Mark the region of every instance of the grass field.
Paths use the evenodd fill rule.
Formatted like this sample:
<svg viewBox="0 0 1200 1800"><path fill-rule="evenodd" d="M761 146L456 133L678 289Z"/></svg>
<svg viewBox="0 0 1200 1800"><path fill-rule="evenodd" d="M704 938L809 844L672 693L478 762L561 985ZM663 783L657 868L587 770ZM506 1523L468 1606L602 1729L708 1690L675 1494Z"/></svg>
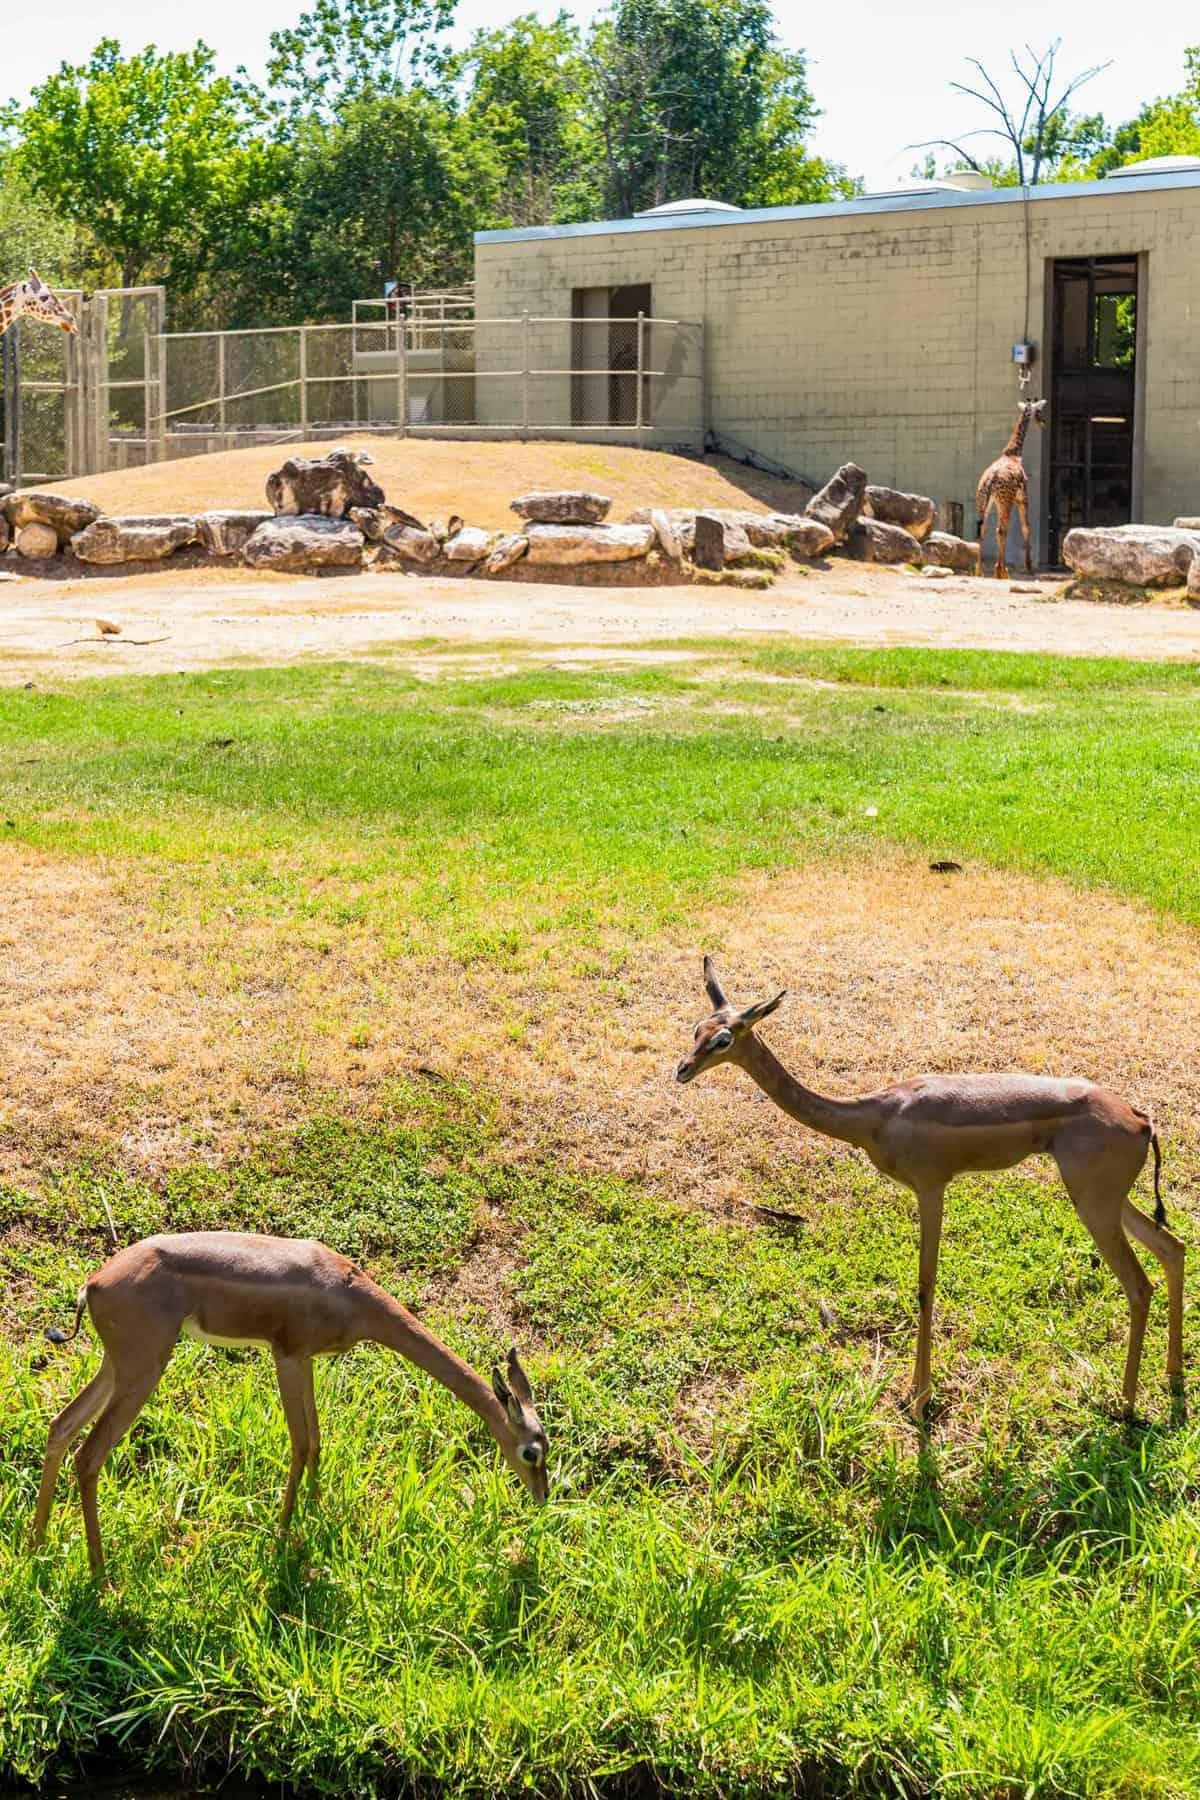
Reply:
<svg viewBox="0 0 1200 1800"><path fill-rule="evenodd" d="M749 649L712 641L650 667L532 668L469 678L434 644L427 678L378 666L242 671L0 692L5 1062L0 1075L0 1777L36 1780L89 1760L250 1775L339 1794L381 1791L1200 1795L1200 1432L1164 1393L1165 1303L1151 1312L1140 1424L1115 1418L1125 1305L1059 1190L1038 1167L957 1183L948 1202L928 1437L902 1410L915 1316L915 1205L852 1156L789 1127L731 1070L680 1091L669 1078L699 1013L698 951L716 949L739 996L788 982L795 997L764 1031L805 1078L843 1094L923 1066L1023 1065L1092 1074L1157 1107L1166 1142L1170 1221L1189 1242L1200 1167L1196 668L942 652ZM517 1339L552 1439L553 1506L532 1515L469 1415L386 1352L365 1350L319 1371L326 1495L280 1546L272 1525L285 1467L283 1428L260 1357L185 1346L100 1485L114 1592L89 1586L76 1496L64 1476L46 1552L27 1563L23 1546L49 1416L95 1367L92 1339L50 1354L40 1336L105 1252L107 1208L127 1240L158 1228L239 1226L318 1236L360 1259L480 1367ZM747 1198L802 1212L802 1228L757 1223Z"/></svg>

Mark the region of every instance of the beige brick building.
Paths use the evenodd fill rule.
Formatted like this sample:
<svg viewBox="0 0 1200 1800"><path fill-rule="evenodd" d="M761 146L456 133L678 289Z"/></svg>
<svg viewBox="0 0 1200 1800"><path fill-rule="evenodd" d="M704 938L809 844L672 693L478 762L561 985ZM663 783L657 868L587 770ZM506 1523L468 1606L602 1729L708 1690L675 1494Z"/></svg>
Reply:
<svg viewBox="0 0 1200 1800"><path fill-rule="evenodd" d="M962 502L967 532L973 528L975 483L1012 428L1019 391L1013 346L1035 346L1029 395L1050 397L1050 427L1027 447L1038 552L1049 559L1070 524L1166 519L1200 510L1200 160L1167 159L1106 181L1022 190L932 186L829 205L759 210L684 210L626 220L479 234L476 245L477 368L512 366L513 345L491 341L486 321L531 315L539 366L559 370L552 406L577 423L629 424L635 377L579 374L581 361L611 366L618 330L629 367L632 324L609 327L597 353L587 319L615 316L694 321L702 328L702 399L692 413L687 379L648 386L642 434L657 442L683 441L703 428L820 481L846 459L862 463L872 480ZM687 360L687 335L648 325L645 368L661 353Z"/></svg>

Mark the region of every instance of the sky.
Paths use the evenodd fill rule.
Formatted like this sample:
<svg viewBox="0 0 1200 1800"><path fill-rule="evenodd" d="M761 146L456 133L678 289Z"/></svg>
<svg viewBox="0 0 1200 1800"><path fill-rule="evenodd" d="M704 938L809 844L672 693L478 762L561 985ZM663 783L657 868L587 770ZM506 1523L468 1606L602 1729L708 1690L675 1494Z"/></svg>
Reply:
<svg viewBox="0 0 1200 1800"><path fill-rule="evenodd" d="M909 147L920 139L958 135L980 123L980 109L948 91L950 81L972 77L966 58L974 55L995 73L1005 67L1009 49L1061 38L1060 68L1068 75L1095 64L1111 65L1081 92L1078 105L1115 121L1132 116L1144 101L1182 86L1184 47L1200 42L1200 11L1192 0L1119 0L1060 0L1052 7L1029 0L939 0L935 3L859 0L852 8L800 6L796 0L776 0L779 35L784 44L808 52L811 88L824 114L814 136L814 150L866 178L868 189L892 184L908 174L921 153ZM81 61L99 37L113 36L126 48L187 48L201 34L227 72L244 63L252 75L262 74L271 30L293 22L307 0L206 0L201 7L163 7L162 0L40 0L15 7L0 39L0 99L22 96L65 58ZM459 0L457 35L464 40L478 27L500 25L524 10L552 16L558 4L538 6L527 0ZM590 0L566 8L583 21L600 9ZM976 140L986 154L989 140Z"/></svg>

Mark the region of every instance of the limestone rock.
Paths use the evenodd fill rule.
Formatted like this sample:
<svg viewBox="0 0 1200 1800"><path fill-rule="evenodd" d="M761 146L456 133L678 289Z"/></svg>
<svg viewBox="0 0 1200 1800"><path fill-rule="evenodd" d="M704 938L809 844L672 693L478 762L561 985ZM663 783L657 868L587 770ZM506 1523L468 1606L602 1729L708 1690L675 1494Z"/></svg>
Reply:
<svg viewBox="0 0 1200 1800"><path fill-rule="evenodd" d="M803 515L754 512L748 509L714 507L702 508L706 514L717 519L727 527L735 526L744 531L750 544L755 548L786 547L790 532L804 522ZM690 552L694 539L696 508L657 509L647 507L637 509L629 515L630 522L653 523L657 513L673 525L685 552Z"/></svg>
<svg viewBox="0 0 1200 1800"><path fill-rule="evenodd" d="M629 560L647 555L656 540L653 529L649 524L628 523L616 525L548 524L531 524L527 535L529 543L528 558L531 564L570 566L582 564Z"/></svg>
<svg viewBox="0 0 1200 1800"><path fill-rule="evenodd" d="M336 448L320 459L290 458L266 480L267 499L275 515L302 516L320 515L338 519L344 519L353 507L376 508L385 505L385 493L365 471L373 460L367 452Z"/></svg>
<svg viewBox="0 0 1200 1800"><path fill-rule="evenodd" d="M819 520L802 518L789 526L786 542L791 554L799 560L812 560L822 556L833 547L835 540L831 529Z"/></svg>
<svg viewBox="0 0 1200 1800"><path fill-rule="evenodd" d="M920 541L926 538L936 523L937 509L933 499L880 486L867 485L864 514L882 522L902 527Z"/></svg>
<svg viewBox="0 0 1200 1800"><path fill-rule="evenodd" d="M71 538L71 548L80 560L90 564L111 565L134 561L161 560L175 551L196 542L198 533L195 519L191 516L172 515L111 518L101 516Z"/></svg>
<svg viewBox="0 0 1200 1800"><path fill-rule="evenodd" d="M256 529L274 515L263 511L216 510L198 514L195 519L199 543L208 554L220 557L232 557L240 554Z"/></svg>
<svg viewBox="0 0 1200 1800"><path fill-rule="evenodd" d="M322 515L277 516L261 524L247 542L242 556L250 567L293 571L300 571L324 567L356 567L361 564L364 539L361 530L349 520Z"/></svg>
<svg viewBox="0 0 1200 1800"><path fill-rule="evenodd" d="M611 499L592 491L536 491L514 498L510 503L510 508L525 520L541 524L597 524L605 518L611 506Z"/></svg>
<svg viewBox="0 0 1200 1800"><path fill-rule="evenodd" d="M488 552L490 541L489 533L479 528L463 526L443 545L443 554L449 562L473 565L483 559Z"/></svg>
<svg viewBox="0 0 1200 1800"><path fill-rule="evenodd" d="M748 533L742 526L735 524L724 524L724 556L726 566L735 565L752 556L752 551L759 547L754 545Z"/></svg>
<svg viewBox="0 0 1200 1800"><path fill-rule="evenodd" d="M418 531L426 530L422 522L401 508L388 504L379 506L365 507L351 506L349 517L363 532L369 542L384 542L386 532L390 526L402 526Z"/></svg>
<svg viewBox="0 0 1200 1800"><path fill-rule="evenodd" d="M1177 517L1173 523L1175 529L1179 529L1200 532L1200 515Z"/></svg>
<svg viewBox="0 0 1200 1800"><path fill-rule="evenodd" d="M8 549L10 539L10 528L1 508L0 511L0 556Z"/></svg>
<svg viewBox="0 0 1200 1800"><path fill-rule="evenodd" d="M437 560L441 552L441 545L438 538L432 531L414 528L401 523L388 525L384 532L382 542L405 560L422 564L431 564Z"/></svg>
<svg viewBox="0 0 1200 1800"><path fill-rule="evenodd" d="M861 514L866 500L867 477L865 471L853 463L848 463L840 468L827 484L806 504L805 515L827 525L838 543L844 542Z"/></svg>
<svg viewBox="0 0 1200 1800"><path fill-rule="evenodd" d="M1200 531L1140 525L1111 528L1074 528L1067 533L1062 546L1063 559L1075 574L1086 579L1111 581L1136 586L1178 586L1187 581L1193 562L1200 553Z"/></svg>
<svg viewBox="0 0 1200 1800"><path fill-rule="evenodd" d="M54 528L60 546L101 516L101 508L91 501L51 491L18 490L9 494L3 505L6 518L14 531L27 524L38 523Z"/></svg>
<svg viewBox="0 0 1200 1800"><path fill-rule="evenodd" d="M1200 553L1193 559L1189 573L1187 589L1187 600L1190 605L1200 607Z"/></svg>
<svg viewBox="0 0 1200 1800"><path fill-rule="evenodd" d="M724 568L726 557L726 527L723 521L713 513L698 512L695 519L692 560L699 569L720 570Z"/></svg>
<svg viewBox="0 0 1200 1800"><path fill-rule="evenodd" d="M37 520L31 520L16 529L14 542L17 554L28 559L42 560L53 557L58 553L59 543L58 535L52 526Z"/></svg>
<svg viewBox="0 0 1200 1800"><path fill-rule="evenodd" d="M933 531L925 538L921 551L925 563L963 573L974 573L978 565L978 545L948 533Z"/></svg>
<svg viewBox="0 0 1200 1800"><path fill-rule="evenodd" d="M870 518L860 518L849 533L844 547L847 555L857 561L886 564L920 563L924 560L921 546L912 535L901 527Z"/></svg>
<svg viewBox="0 0 1200 1800"><path fill-rule="evenodd" d="M683 561L683 548L679 534L668 512L660 508L649 509L648 522L653 528L659 549L670 562L678 564Z"/></svg>
<svg viewBox="0 0 1200 1800"><path fill-rule="evenodd" d="M525 556L529 548L529 540L526 535L518 533L504 534L496 540L483 568L483 575L492 576L504 571Z"/></svg>

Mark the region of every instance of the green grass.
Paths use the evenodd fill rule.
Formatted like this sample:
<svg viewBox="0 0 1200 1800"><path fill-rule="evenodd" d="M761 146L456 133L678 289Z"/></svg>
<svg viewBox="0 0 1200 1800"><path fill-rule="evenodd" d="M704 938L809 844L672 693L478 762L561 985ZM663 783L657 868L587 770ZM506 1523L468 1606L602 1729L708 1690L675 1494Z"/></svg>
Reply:
<svg viewBox="0 0 1200 1800"><path fill-rule="evenodd" d="M1130 1429L1110 1417L1126 1326L1123 1301L1058 1190L1025 1171L955 1185L940 1274L934 1433L922 1446L893 1398L912 1354L916 1228L910 1199L848 1161L810 1190L794 1169L777 1186L810 1221L798 1230L699 1217L620 1183L510 1156L488 1096L429 1081L354 1105L340 1095L224 1159L203 1142L157 1178L85 1145L60 1144L39 1185L0 1184L0 1281L15 1334L0 1356L0 1779L38 1780L105 1757L173 1774L226 1769L325 1792L836 1794L1200 1796L1200 1429L1171 1411L1162 1391L1166 1307L1155 1303L1144 1366L1147 1424ZM659 929L749 871L891 843L1108 885L1194 922L1199 672L1194 667L938 653L703 645L698 660L614 674L541 671L429 684L380 668L213 674L0 695L4 836L51 852L102 856L160 882L160 905L376 935L396 956L435 948L486 963ZM23 1547L49 1417L94 1365L93 1340L48 1354L40 1327L67 1316L79 1276L104 1256L106 1201L125 1236L191 1225L315 1234L363 1260L482 1368L505 1346L500 1319L443 1298L492 1212L505 1217L519 1252L502 1301L533 1368L552 1447L555 1505L532 1514L470 1414L395 1358L368 1348L319 1370L327 1492L283 1546L272 1529L284 1471L284 1434L263 1358L186 1345L101 1484L115 1594L89 1585L76 1498L64 1474L47 1550L30 1563Z"/></svg>

